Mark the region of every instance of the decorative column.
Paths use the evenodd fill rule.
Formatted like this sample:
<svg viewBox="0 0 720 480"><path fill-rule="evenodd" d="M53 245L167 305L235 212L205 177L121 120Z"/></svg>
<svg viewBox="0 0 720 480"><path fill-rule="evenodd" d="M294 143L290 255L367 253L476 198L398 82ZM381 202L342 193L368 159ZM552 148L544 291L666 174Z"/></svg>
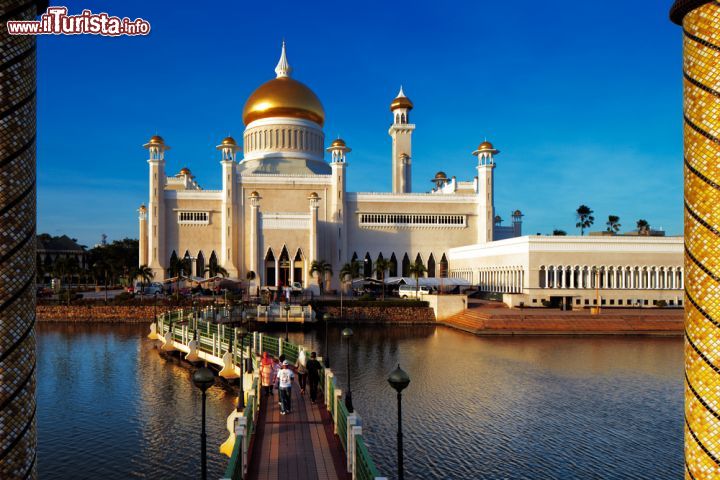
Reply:
<svg viewBox="0 0 720 480"><path fill-rule="evenodd" d="M139 254L138 265L141 266L148 265L148 253L147 220L147 208L143 203L138 210L139 230L139 240L138 244L139 248Z"/></svg>
<svg viewBox="0 0 720 480"><path fill-rule="evenodd" d="M228 136L215 148L221 152L222 184L221 231L221 249L220 262L231 277L239 277L237 252L239 243L235 223L238 211L236 196L237 183L236 176L236 152L241 149L233 138Z"/></svg>
<svg viewBox="0 0 720 480"><path fill-rule="evenodd" d="M318 211L320 198L316 192L313 192L308 196L310 213L309 238L309 259L310 263L318 259Z"/></svg>
<svg viewBox="0 0 720 480"><path fill-rule="evenodd" d="M707 0L676 0L670 12L672 21L682 26L684 49L684 99L685 263L686 287L684 304L685 322L685 479L720 479L720 419L717 406L720 402L720 329L716 326L720 318L720 302L716 299L720 275L720 237L717 232L720 227L720 178L717 167L717 160L720 156L720 71L717 67L720 48L720 3Z"/></svg>
<svg viewBox="0 0 720 480"><path fill-rule="evenodd" d="M259 258L260 232L258 231L259 217L259 206L261 197L257 191L253 191L249 196L250 210L250 230L249 235L250 249L249 270L255 272L261 286L265 281L265 269L259 270Z"/></svg>
<svg viewBox="0 0 720 480"><path fill-rule="evenodd" d="M544 271L544 275L545 279L544 288L549 288L549 267L546 267Z"/></svg>
<svg viewBox="0 0 720 480"><path fill-rule="evenodd" d="M570 272L570 288L573 289L575 288L575 267L571 267Z"/></svg>
<svg viewBox="0 0 720 480"><path fill-rule="evenodd" d="M47 2L36 2L24 0L6 0L0 3L1 28L5 30L0 36L0 162L0 276L0 375L3 383L0 392L0 479L37 479L36 432L36 342L35 333L36 221L36 36L8 36L6 29L6 20L35 20L37 12L47 7Z"/></svg>
<svg viewBox="0 0 720 480"><path fill-rule="evenodd" d="M558 286L558 268L556 265L553 269L553 288L557 288Z"/></svg>

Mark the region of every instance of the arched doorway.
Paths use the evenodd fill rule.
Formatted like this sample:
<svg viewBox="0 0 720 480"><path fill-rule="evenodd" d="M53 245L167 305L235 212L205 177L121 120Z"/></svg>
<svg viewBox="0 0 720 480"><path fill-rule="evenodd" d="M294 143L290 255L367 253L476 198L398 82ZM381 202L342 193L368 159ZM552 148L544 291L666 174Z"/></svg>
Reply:
<svg viewBox="0 0 720 480"><path fill-rule="evenodd" d="M394 253L392 253L390 258L389 275L391 277L396 277L398 272L397 271L398 262Z"/></svg>
<svg viewBox="0 0 720 480"><path fill-rule="evenodd" d="M440 277L443 278L447 278L448 276L448 262L445 254L443 254L441 258L440 265Z"/></svg>
<svg viewBox="0 0 720 480"><path fill-rule="evenodd" d="M433 254L431 253L428 260L427 267L427 274L428 278L432 278L435 277L435 260Z"/></svg>
<svg viewBox="0 0 720 480"><path fill-rule="evenodd" d="M205 260L202 251L200 251L197 256L196 263L196 274L197 276L205 278L206 274L205 267Z"/></svg>
<svg viewBox="0 0 720 480"><path fill-rule="evenodd" d="M217 256L214 250L211 253L208 264L209 272L209 276L217 276L218 264Z"/></svg>
<svg viewBox="0 0 720 480"><path fill-rule="evenodd" d="M298 249L294 258L293 263L293 276L292 281L301 283L302 286L304 286L304 278L303 274L304 268L304 260L303 255L301 249Z"/></svg>
<svg viewBox="0 0 720 480"><path fill-rule="evenodd" d="M364 270L363 271L363 277L368 278L372 277L372 260L370 256L369 252L366 252L363 263Z"/></svg>
<svg viewBox="0 0 720 480"><path fill-rule="evenodd" d="M265 258L265 285L275 286L276 281L275 256L271 248L267 252Z"/></svg>
<svg viewBox="0 0 720 480"><path fill-rule="evenodd" d="M290 272L291 264L288 252L286 247L283 247L281 254L279 258L278 266L279 270L279 286L285 286L289 285L290 281Z"/></svg>
<svg viewBox="0 0 720 480"><path fill-rule="evenodd" d="M409 277L409 273L410 261L407 253L405 253L402 260L402 274L401 276L405 277Z"/></svg>

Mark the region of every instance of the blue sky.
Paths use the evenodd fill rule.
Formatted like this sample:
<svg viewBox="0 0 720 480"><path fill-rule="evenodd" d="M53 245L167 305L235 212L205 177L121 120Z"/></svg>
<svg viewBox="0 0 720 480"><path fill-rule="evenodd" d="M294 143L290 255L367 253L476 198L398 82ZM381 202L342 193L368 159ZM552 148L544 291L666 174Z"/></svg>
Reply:
<svg viewBox="0 0 720 480"><path fill-rule="evenodd" d="M65 1L72 14L84 9L149 20L153 31L146 37L47 36L39 38L38 65L38 231L72 236L91 246L105 233L112 239L137 236L137 207L147 199L147 155L141 145L156 131L173 147L167 157L167 170L172 173L187 165L205 188L219 188L220 168L216 146L227 133L242 138L242 105L254 88L273 77L282 38L286 38L293 77L307 84L320 96L326 111L326 138L340 134L352 148L347 184L351 191L386 191L390 189L389 105L401 83L414 104L413 185L416 192L431 188L429 179L440 169L465 181L475 176L473 150L486 136L501 150L496 167L496 211L507 221L516 207L525 213L524 233L549 233L555 228L575 232L574 210L583 202L595 210L597 230L610 213L619 215L625 231L640 217L672 234L682 234L681 31L666 19L670 1L636 0L618 6L606 2L556 1L379 2L207 2L212 8L199 8L200 2L155 2L127 0L110 2Z"/></svg>

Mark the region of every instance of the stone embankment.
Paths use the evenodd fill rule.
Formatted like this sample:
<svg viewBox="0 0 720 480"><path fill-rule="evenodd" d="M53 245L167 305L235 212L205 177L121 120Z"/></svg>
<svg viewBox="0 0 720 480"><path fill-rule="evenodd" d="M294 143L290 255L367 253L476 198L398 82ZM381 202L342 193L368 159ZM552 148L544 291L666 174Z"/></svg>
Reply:
<svg viewBox="0 0 720 480"><path fill-rule="evenodd" d="M347 322L369 323L380 324L428 324L435 323L435 317L433 311L430 307L400 306L352 306L342 308L342 321ZM336 321L340 321L340 308L335 306L327 306L317 309L324 315L331 315Z"/></svg>
<svg viewBox="0 0 720 480"><path fill-rule="evenodd" d="M154 311L153 306L137 306L89 305L69 306L63 305L37 305L36 310L37 320L41 322L93 322L116 323L143 323L151 321L154 317Z"/></svg>

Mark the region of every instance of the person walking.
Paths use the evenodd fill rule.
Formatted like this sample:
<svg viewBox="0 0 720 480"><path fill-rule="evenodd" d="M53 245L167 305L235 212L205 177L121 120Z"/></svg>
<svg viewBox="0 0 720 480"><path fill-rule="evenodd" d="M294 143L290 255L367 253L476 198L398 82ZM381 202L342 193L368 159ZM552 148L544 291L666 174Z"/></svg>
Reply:
<svg viewBox="0 0 720 480"><path fill-rule="evenodd" d="M261 361L260 372L262 387L263 392L268 396L272 396L273 374L273 363L270 357L267 352L263 352Z"/></svg>
<svg viewBox="0 0 720 480"><path fill-rule="evenodd" d="M298 376L298 379L300 387L300 393L302 396L305 392L307 377L307 367L306 369L307 359L306 354L304 350L300 350L300 353L298 354L298 358L295 365Z"/></svg>
<svg viewBox="0 0 720 480"><path fill-rule="evenodd" d="M310 398L312 403L315 404L317 396L318 390L318 386L320 378L320 372L322 368L321 364L317 359L316 352L312 352L310 356L310 360L306 362L306 367L308 374L310 386Z"/></svg>
<svg viewBox="0 0 720 480"><path fill-rule="evenodd" d="M272 368L270 390L271 395L272 393L273 388L277 383L277 377L280 370L280 363L277 357L273 357L272 362Z"/></svg>
<svg viewBox="0 0 720 480"><path fill-rule="evenodd" d="M294 374L292 370L289 366L289 361L284 361L278 375L278 381L281 403L281 415L285 415L291 412L291 396L292 382L294 378Z"/></svg>

